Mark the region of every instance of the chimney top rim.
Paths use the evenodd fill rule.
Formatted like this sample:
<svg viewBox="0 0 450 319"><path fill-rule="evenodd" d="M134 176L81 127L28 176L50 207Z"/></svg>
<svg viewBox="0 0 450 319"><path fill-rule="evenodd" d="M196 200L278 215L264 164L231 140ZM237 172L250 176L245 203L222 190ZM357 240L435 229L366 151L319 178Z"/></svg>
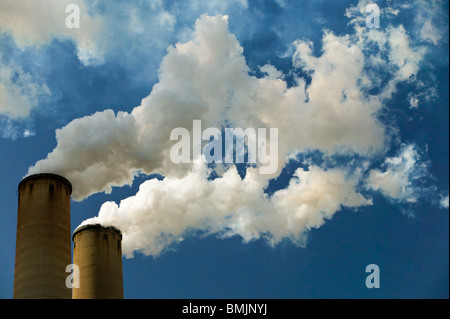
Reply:
<svg viewBox="0 0 450 319"><path fill-rule="evenodd" d="M87 224L89 225L84 225L75 229L72 236L72 241L74 241L75 236L79 233L87 229L95 228L100 229L106 230L110 230L117 233L120 237L121 241L122 239L122 232L117 228L113 226L104 226L100 224Z"/></svg>
<svg viewBox="0 0 450 319"><path fill-rule="evenodd" d="M72 185L70 181L66 178L60 175L55 174L51 173L40 173L42 174L38 174L30 175L22 179L23 180L19 183L18 187L20 190L21 185L33 180L39 179L43 179L48 178L58 180L64 182L69 188L70 195L72 192Z"/></svg>

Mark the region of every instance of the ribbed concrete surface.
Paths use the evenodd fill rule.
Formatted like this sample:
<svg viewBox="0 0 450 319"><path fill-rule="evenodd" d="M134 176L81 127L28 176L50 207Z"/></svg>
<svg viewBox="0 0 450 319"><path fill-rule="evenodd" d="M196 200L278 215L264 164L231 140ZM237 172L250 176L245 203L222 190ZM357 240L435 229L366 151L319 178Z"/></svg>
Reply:
<svg viewBox="0 0 450 319"><path fill-rule="evenodd" d="M79 269L80 288L73 288L73 299L124 299L123 290L122 259L121 243L122 236L119 230L112 227L103 227L99 225L87 225L76 230L73 235L74 251L74 264L78 265Z"/></svg>
<svg viewBox="0 0 450 319"><path fill-rule="evenodd" d="M17 222L16 251L13 298L22 299L71 299L71 290L66 285L66 278L69 274L65 272L67 265L71 264L71 248L70 209L70 197L72 189L70 182L61 176L50 174L40 174L25 178L19 185L18 214Z"/></svg>

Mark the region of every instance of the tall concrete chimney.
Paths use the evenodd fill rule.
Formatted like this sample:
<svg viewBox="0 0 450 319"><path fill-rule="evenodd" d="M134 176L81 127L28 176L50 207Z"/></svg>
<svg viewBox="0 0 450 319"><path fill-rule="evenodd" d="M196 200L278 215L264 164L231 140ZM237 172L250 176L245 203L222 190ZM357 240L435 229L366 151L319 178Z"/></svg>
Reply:
<svg viewBox="0 0 450 319"><path fill-rule="evenodd" d="M122 235L120 231L113 227L105 227L98 225L87 225L76 229L73 235L74 254L73 263L79 267L79 288L73 288L73 299L124 299L123 288L122 259L122 251L121 247Z"/></svg>
<svg viewBox="0 0 450 319"><path fill-rule="evenodd" d="M70 197L72 190L71 183L63 177L52 174L40 174L27 177L20 182L18 189L18 208L16 246L16 251L13 298L22 299L71 299L71 290L66 285L66 277L70 274L66 273L66 268L71 262L71 248Z"/></svg>

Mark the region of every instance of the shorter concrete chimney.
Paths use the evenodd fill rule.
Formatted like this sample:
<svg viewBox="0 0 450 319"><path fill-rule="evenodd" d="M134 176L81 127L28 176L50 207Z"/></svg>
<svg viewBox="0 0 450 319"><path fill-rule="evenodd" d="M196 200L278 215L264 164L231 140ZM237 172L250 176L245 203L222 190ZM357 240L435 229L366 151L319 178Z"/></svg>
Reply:
<svg viewBox="0 0 450 319"><path fill-rule="evenodd" d="M79 272L79 288L73 288L72 299L124 299L123 288L122 259L122 251L121 247L122 235L120 231L113 227L104 227L97 224L83 226L75 230L72 237L74 246L73 259L73 263L78 266Z"/></svg>

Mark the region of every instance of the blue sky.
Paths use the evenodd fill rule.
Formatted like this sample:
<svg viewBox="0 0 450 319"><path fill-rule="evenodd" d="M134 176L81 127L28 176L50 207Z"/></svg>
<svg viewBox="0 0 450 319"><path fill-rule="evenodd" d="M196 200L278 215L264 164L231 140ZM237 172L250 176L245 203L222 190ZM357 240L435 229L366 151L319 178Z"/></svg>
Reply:
<svg viewBox="0 0 450 319"><path fill-rule="evenodd" d="M127 298L448 298L449 250L448 165L449 161L448 36L448 1L300 1L288 0L176 1L152 0L130 1L0 1L0 227L0 298L11 298L13 288L18 182L29 173L58 173L70 179L74 187L71 209L72 231L83 222L117 226L124 233L124 293ZM276 173L262 176L257 169L260 164L214 165L176 164L170 159L170 131L179 127L192 130L192 120L202 120L202 127L278 128L278 162ZM368 289L365 284L367 264L380 266L381 289ZM80 29L67 29L65 7L72 3L80 6ZM366 5L376 3L380 10L380 27L369 29L366 24Z"/></svg>

